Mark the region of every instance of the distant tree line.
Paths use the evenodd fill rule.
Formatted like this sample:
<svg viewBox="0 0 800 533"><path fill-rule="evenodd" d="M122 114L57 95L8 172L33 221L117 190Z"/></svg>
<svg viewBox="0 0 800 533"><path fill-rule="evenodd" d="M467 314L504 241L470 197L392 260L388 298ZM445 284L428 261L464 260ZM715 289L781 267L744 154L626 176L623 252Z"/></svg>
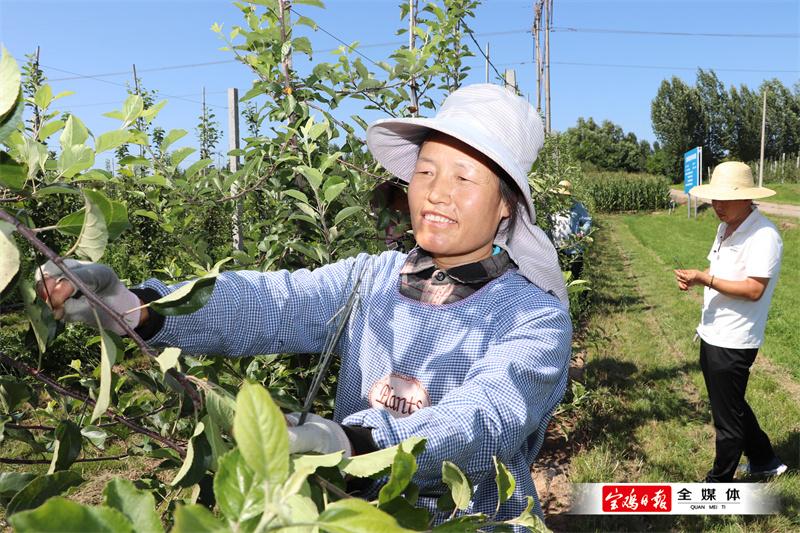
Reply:
<svg viewBox="0 0 800 533"><path fill-rule="evenodd" d="M563 134L564 139L571 152L582 164L584 170L640 172L647 172L655 174L666 174L668 170L663 151L657 141L652 147L647 140L639 141L633 132L625 133L622 127L606 119L599 124L591 117L587 119L581 117L575 126L566 130Z"/></svg>
<svg viewBox="0 0 800 533"><path fill-rule="evenodd" d="M695 86L688 85L676 76L662 82L651 106L651 117L654 132L664 152L666 166L673 177L682 176L682 157L684 152L695 146L703 146L704 167L713 166L722 161L731 159L749 162L758 160L760 153L760 138L763 94L767 90L765 153L767 159L795 156L800 152L800 81L790 90L777 79L765 80L757 90L751 90L746 85L732 86L727 90L713 71L699 69Z"/></svg>

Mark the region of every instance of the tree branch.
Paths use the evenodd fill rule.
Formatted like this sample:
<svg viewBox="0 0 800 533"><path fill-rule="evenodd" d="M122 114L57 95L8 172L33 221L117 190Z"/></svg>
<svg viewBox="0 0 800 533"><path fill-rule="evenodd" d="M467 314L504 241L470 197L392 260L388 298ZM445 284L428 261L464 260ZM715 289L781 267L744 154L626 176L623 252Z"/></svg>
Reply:
<svg viewBox="0 0 800 533"><path fill-rule="evenodd" d="M59 267L66 278L70 280L95 307L100 309L118 323L128 336L138 345L142 352L155 359L158 355L125 320L122 315L111 308L98 296L76 275L65 265L62 258L39 239L33 231L15 217L0 208L0 218L14 225L17 231L41 253ZM170 368L170 375L178 381L191 398L196 410L200 412L202 401L200 396L189 383L185 375Z"/></svg>
<svg viewBox="0 0 800 533"><path fill-rule="evenodd" d="M49 464L53 461L47 459L43 460L23 459L4 458L0 457L0 464ZM76 459L73 463L88 462L96 462L110 460L118 460L129 456L129 453L112 456L104 456L92 458L86 458Z"/></svg>
<svg viewBox="0 0 800 533"><path fill-rule="evenodd" d="M31 376L63 395L85 402L93 407L96 402L85 394L65 388L54 380L40 371L35 369L0 352L0 361L4 364L12 366L21 372ZM108 409L105 414L113 420L124 425L137 433L147 436L163 445L173 449L178 452L181 457L185 457L185 450L179 443L161 436L161 435L138 424L126 417L115 413L112 409Z"/></svg>

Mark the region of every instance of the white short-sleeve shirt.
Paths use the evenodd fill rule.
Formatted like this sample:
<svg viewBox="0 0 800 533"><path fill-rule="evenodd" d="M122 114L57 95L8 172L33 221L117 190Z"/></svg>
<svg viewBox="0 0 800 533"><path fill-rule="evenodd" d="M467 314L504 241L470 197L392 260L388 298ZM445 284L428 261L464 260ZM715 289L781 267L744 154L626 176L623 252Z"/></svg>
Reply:
<svg viewBox="0 0 800 533"><path fill-rule="evenodd" d="M710 273L718 279L738 281L751 277L770 278L761 298L757 301L727 296L707 286L704 291L704 302L701 320L696 332L704 341L715 346L738 349L757 348L763 343L766 323L772 295L779 276L782 253L782 241L775 225L754 208L750 215L727 239L722 239L728 224L720 223L712 249L707 257L710 262Z"/></svg>

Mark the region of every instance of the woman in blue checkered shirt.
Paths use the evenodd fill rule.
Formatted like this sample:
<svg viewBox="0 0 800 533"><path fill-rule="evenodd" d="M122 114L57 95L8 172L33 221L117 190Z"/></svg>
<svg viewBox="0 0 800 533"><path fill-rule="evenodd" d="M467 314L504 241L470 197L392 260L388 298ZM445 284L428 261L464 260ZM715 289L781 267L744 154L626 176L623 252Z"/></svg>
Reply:
<svg viewBox="0 0 800 533"><path fill-rule="evenodd" d="M444 492L440 469L443 461L455 462L476 486L469 511L494 515L498 496L494 481L494 457L505 464L516 478L516 490L495 518L502 520L520 515L532 496L535 512L542 515L529 469L542 444L549 417L565 391L572 336L566 293L554 247L536 224L527 176L545 137L539 116L524 99L501 87L484 84L462 87L448 97L434 118L386 119L372 124L367 133L369 150L387 170L408 184L408 204L417 247L407 254L392 251L376 256L363 254L314 270L222 273L207 305L193 314L166 318L146 309L125 315L152 344L176 346L189 353L219 354L231 357L270 353L321 353L333 318L360 278L358 302L335 349L341 359L333 421L312 414L304 425L289 428L292 452L327 452L342 450L349 455L390 447L413 435L428 439L414 479L421 491L418 504L434 511L436 498ZM113 308L123 312L176 290L154 279L128 291L106 266L75 264L75 272L91 283ZM90 306L51 264L44 267L51 305L63 319L93 322ZM110 329L121 329L107 317L100 317ZM368 498L378 487L374 486L363 489Z"/></svg>

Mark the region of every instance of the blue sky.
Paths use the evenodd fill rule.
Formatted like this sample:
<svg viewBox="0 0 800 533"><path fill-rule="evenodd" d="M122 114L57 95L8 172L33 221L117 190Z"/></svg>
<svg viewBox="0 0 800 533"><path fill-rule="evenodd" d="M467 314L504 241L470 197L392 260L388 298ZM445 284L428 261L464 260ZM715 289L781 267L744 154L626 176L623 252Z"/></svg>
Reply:
<svg viewBox="0 0 800 533"><path fill-rule="evenodd" d="M559 131L574 125L579 116L611 120L643 139L655 140L650 121L650 104L662 80L675 75L693 84L697 67L714 68L725 85L757 87L765 78L777 78L790 88L800 77L800 0L590 1L555 0L551 58L552 126ZM216 21L228 28L243 23L237 8L225 0L0 0L0 40L18 60L41 46L41 63L55 91L71 89L77 94L61 101L60 109L75 112L96 134L118 126L101 114L119 107L125 96L125 85L134 62L145 85L170 101L157 120L166 129L181 127L193 132L200 111L200 93L205 86L208 100L225 130L226 88L236 86L243 95L249 88L255 75L231 60L231 53L218 50L223 44L209 28ZM325 10L301 5L296 9L347 42L359 40L364 54L375 60L386 59L393 49L407 39L395 33L408 22L399 19L399 0L327 0ZM492 62L500 69L515 68L521 91L536 98L532 37L528 32L533 20L532 1L485 0L470 23L482 45L490 41ZM325 51L338 47L338 43L320 30L310 35L318 60L331 58ZM484 59L476 52L468 82L484 81ZM663 35L671 32L736 35L731 37ZM172 66L221 62L197 67L164 69ZM369 121L381 116L371 112L364 117ZM793 37L764 37L784 33ZM184 144L196 144L188 136ZM227 147L227 137L219 148Z"/></svg>

